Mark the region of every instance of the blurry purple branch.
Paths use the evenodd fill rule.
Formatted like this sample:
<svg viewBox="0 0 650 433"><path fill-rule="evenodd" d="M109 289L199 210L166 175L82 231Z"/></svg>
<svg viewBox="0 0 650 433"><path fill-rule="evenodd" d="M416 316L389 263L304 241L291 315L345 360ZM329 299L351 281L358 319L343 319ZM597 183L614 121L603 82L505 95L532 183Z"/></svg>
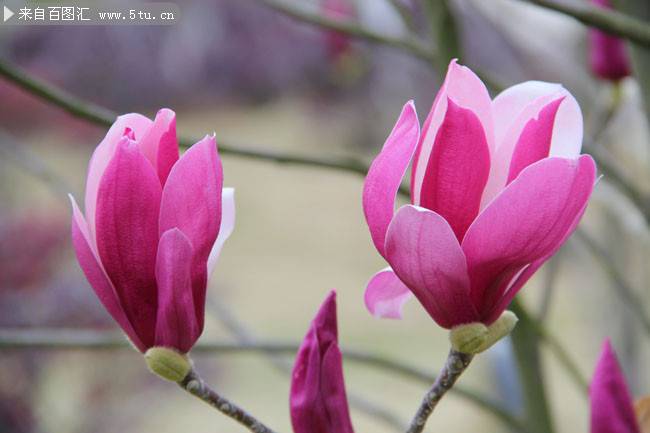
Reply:
<svg viewBox="0 0 650 433"><path fill-rule="evenodd" d="M430 390L426 393L406 433L421 433L424 429L426 422L439 402L447 392L451 390L455 383L471 362L473 355L459 352L452 349L450 351L445 364Z"/></svg>
<svg viewBox="0 0 650 433"><path fill-rule="evenodd" d="M362 40L377 44L389 46L409 52L417 57L430 63L435 62L436 56L434 48L427 46L411 35L404 38L399 38L381 34L365 28L359 24L354 22L337 19L328 18L317 12L312 12L305 10L301 7L295 7L291 5L285 0L254 0L282 14L301 22L313 25L322 28L337 31Z"/></svg>
<svg viewBox="0 0 650 433"><path fill-rule="evenodd" d="M232 310L220 302L220 300L212 298L208 300L208 306L209 310L236 339L239 342L245 344L253 344L259 341L258 337L242 322L238 319ZM367 400L363 397L352 392L348 392L348 399L352 407L370 416L371 418L380 420L398 431L403 431L404 424L398 416L387 409ZM262 352L277 371L283 374L290 375L292 370L292 364L278 353L262 350Z"/></svg>
<svg viewBox="0 0 650 433"><path fill-rule="evenodd" d="M533 4L565 14L576 19L585 25L601 29L609 33L629 40L645 47L650 47L650 23L613 10L607 10L593 6L584 1L566 1L560 2L556 0L528 0Z"/></svg>
<svg viewBox="0 0 650 433"><path fill-rule="evenodd" d="M110 127L117 117L117 113L82 100L50 84L31 76L25 71L5 61L0 59L0 75L32 94L62 109L73 116L100 126ZM287 153L279 152L263 149L242 148L219 142L219 153L228 154L253 159L268 160L280 163L288 163L309 165L317 167L357 173L361 175L366 175L368 165L363 161L353 158L314 158ZM188 138L180 138L181 147L188 147L196 141Z"/></svg>
<svg viewBox="0 0 650 433"><path fill-rule="evenodd" d="M3 352L11 349L84 350L113 350L132 349L130 344L120 332L71 329L30 328L24 329L0 328L0 348ZM227 355L262 352L277 355L294 356L298 349L298 343L259 341L247 343L239 342L204 341L198 343L191 351L195 354L214 354ZM397 374L407 379L429 384L435 381L435 377L423 370L379 355L361 351L343 349L344 359L390 373ZM480 394L461 387L454 387L452 392L494 415L504 423L519 432L524 433L528 430L520 421L497 403Z"/></svg>

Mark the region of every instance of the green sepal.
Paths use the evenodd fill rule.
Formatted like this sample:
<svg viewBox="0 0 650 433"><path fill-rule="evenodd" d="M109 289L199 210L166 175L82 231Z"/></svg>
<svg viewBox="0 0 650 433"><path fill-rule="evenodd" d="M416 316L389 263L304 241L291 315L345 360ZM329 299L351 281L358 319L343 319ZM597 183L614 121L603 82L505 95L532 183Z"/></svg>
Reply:
<svg viewBox="0 0 650 433"><path fill-rule="evenodd" d="M192 368L192 362L186 354L182 354L173 349L165 347L152 347L145 352L144 356L149 370L164 379L178 383L182 381L190 372Z"/></svg>
<svg viewBox="0 0 650 433"><path fill-rule="evenodd" d="M460 325L451 329L450 334L450 341L453 349L459 352L469 354L478 354L488 349L498 341L509 334L514 328L518 320L517 316L512 311L504 311L500 317L489 326L479 322Z"/></svg>

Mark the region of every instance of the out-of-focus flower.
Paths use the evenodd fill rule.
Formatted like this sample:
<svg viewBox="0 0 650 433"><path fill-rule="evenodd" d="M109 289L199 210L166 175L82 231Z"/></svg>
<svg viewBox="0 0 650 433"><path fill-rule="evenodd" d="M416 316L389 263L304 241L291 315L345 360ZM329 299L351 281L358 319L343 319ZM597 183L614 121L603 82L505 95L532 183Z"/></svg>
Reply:
<svg viewBox="0 0 650 433"><path fill-rule="evenodd" d="M332 61L337 61L349 53L351 49L351 40L349 36L343 33L330 30L325 31L325 42L328 55ZM321 7L323 15L329 18L346 22L356 17L356 11L350 0L322 0Z"/></svg>
<svg viewBox="0 0 650 433"><path fill-rule="evenodd" d="M322 305L311 325L299 349L293 370L290 394L290 408L294 433L353 433L344 383L342 364L342 356L338 346L336 306L336 293L332 291Z"/></svg>
<svg viewBox="0 0 650 433"><path fill-rule="evenodd" d="M434 102L421 134L414 103L407 103L381 152L373 162L364 184L363 207L374 245L391 266L374 275L366 288L365 301L371 313L378 317L400 318L403 303L414 294L432 318L441 326L449 329L463 324L480 323L489 326L497 320L522 286L560 247L575 229L586 207L595 182L596 169L593 159L587 155L579 155L582 141L582 116L575 99L561 85L541 82L526 82L507 89L492 100L480 79L470 70L453 61L450 65L445 81ZM411 185L411 204L403 206L395 213L394 207L397 191L412 158Z"/></svg>
<svg viewBox="0 0 650 433"><path fill-rule="evenodd" d="M167 347L182 353L188 352L203 330L207 278L215 264L220 251L234 224L234 200L231 188L222 190L223 174L214 137L207 136L187 150L180 160L174 111L163 109L158 112L154 121L138 114L128 114L118 117L92 156L89 166L85 197L85 216L81 213L73 197L72 237L75 251L80 265L100 300L137 348L143 352L152 347Z"/></svg>
<svg viewBox="0 0 650 433"><path fill-rule="evenodd" d="M595 28L591 28L588 35L589 41L589 62L592 73L599 78L606 80L618 81L630 75L631 71L629 56L625 45L625 41L619 38ZM606 9L611 9L610 0L590 0L593 5Z"/></svg>
<svg viewBox="0 0 650 433"><path fill-rule="evenodd" d="M603 345L602 351L594 373L590 387L591 423L591 433L642 433L637 420L631 397L618 361L608 339Z"/></svg>

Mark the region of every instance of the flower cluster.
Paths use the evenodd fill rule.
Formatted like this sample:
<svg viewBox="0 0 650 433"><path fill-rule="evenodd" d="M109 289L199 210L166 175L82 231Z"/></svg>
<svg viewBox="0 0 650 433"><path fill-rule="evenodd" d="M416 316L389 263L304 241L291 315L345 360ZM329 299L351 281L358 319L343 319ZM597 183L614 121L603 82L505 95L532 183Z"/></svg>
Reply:
<svg viewBox="0 0 650 433"><path fill-rule="evenodd" d="M491 100L484 83L470 70L453 61L421 131L413 102L406 103L396 124L368 172L363 189L363 208L374 246L390 266L372 277L365 292L366 307L377 317L400 318L403 303L414 295L437 325L451 330L452 347L466 362L512 330L517 318L505 309L525 283L559 249L576 228L586 208L596 180L596 168L592 157L580 154L582 139L582 116L576 100L562 85L532 81L510 87ZM152 370L202 396L208 395L186 356L203 331L207 280L234 225L234 191L223 188L223 174L214 136L206 136L180 156L174 113L164 108L151 120L138 114L120 115L96 149L89 165L83 214L72 197L72 239L79 263L100 301L140 352L145 353ZM314 318L298 352L292 376L290 402L291 419L295 433L353 433L343 376L342 357L338 342L335 292L331 292ZM591 388L593 433L640 433L625 383L610 346L606 342ZM410 165L410 203L395 209L396 195ZM240 410L227 405L218 405L221 411ZM448 376L443 387L454 383Z"/></svg>

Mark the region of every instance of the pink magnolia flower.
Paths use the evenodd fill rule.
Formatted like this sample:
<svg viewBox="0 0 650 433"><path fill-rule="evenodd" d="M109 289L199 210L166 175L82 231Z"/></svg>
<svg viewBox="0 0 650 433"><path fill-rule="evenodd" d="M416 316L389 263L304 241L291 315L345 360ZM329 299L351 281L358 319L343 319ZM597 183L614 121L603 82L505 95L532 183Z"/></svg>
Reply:
<svg viewBox="0 0 650 433"><path fill-rule="evenodd" d="M290 407L292 424L295 433L353 433L349 412L344 382L341 353L338 346L336 307L336 293L332 291L322 305L311 325L300 347L294 364L290 394Z"/></svg>
<svg viewBox="0 0 650 433"><path fill-rule="evenodd" d="M479 322L489 325L499 317L515 295L540 266L556 252L576 227L585 209L595 181L595 165L591 157L579 154L582 140L582 116L575 99L561 85L541 82L526 82L507 89L491 101L483 82L470 70L452 60L444 83L434 102L421 134L414 103L407 103L381 152L373 162L364 184L363 207L374 245L391 266L376 274L368 284L364 300L370 312L379 317L400 318L403 303L414 294L432 318L442 327L451 328L461 324ZM412 159L411 184L411 204L403 206L395 213L394 206L397 192L407 168Z"/></svg>
<svg viewBox="0 0 650 433"><path fill-rule="evenodd" d="M356 16L356 12L350 0L322 0L321 7L323 15L331 19L340 20L344 22L348 21ZM349 36L343 33L331 30L325 31L325 43L328 54L331 60L336 61L349 52L351 48L351 40Z"/></svg>
<svg viewBox="0 0 650 433"><path fill-rule="evenodd" d="M634 409L632 399L619 364L608 339L603 345L602 351L594 373L590 387L591 421L591 433L641 433Z"/></svg>
<svg viewBox="0 0 650 433"><path fill-rule="evenodd" d="M214 137L207 136L187 150L179 160L175 113L164 108L158 112L154 121L138 114L128 114L118 117L94 152L89 165L85 198L85 216L81 213L73 197L72 240L79 264L103 305L122 328L136 347L143 352L154 346L170 347L182 353L189 351L203 330L207 278L214 266L222 246L234 227L234 201L232 188L222 190L223 174Z"/></svg>
<svg viewBox="0 0 650 433"><path fill-rule="evenodd" d="M588 54L590 67L593 74L598 77L605 80L618 81L630 75L631 71L630 61L624 40L597 29L593 28L589 30L588 41ZM593 5L606 9L611 9L611 5L609 0L590 0Z"/></svg>

